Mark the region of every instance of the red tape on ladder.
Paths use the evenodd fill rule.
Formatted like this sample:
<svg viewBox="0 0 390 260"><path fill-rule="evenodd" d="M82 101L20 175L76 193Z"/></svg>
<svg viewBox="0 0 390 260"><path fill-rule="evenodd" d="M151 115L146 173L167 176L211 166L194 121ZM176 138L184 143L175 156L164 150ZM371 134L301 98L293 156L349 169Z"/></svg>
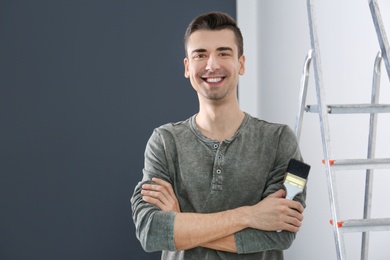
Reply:
<svg viewBox="0 0 390 260"><path fill-rule="evenodd" d="M332 165L335 163L335 160L329 160L329 164ZM325 164L325 160L322 160L322 163Z"/></svg>
<svg viewBox="0 0 390 260"><path fill-rule="evenodd" d="M343 226L344 222L342 221L338 222L337 223L337 227L340 228ZM333 220L330 220L330 224L333 225Z"/></svg>

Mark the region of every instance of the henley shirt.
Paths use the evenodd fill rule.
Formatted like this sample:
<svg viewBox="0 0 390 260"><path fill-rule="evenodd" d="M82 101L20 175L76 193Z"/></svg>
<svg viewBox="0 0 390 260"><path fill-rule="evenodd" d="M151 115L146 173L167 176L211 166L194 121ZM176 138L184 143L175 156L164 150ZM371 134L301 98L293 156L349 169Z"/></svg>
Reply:
<svg viewBox="0 0 390 260"><path fill-rule="evenodd" d="M248 228L234 234L236 243L237 253L232 253L200 247L182 251L176 251L173 232L175 212L164 212L157 207L142 200L141 187L143 183L152 183L151 179L155 177L163 179L171 183L180 205L181 212L211 213L223 211L240 207L254 205L272 193L283 188L283 181L290 158L302 160L297 140L292 130L286 125L271 123L255 118L245 112L245 118L237 131L230 139L219 142L203 135L197 127L195 121L195 115L184 121L167 124L155 129L146 146L145 153L145 161L142 180L136 186L131 201L133 218L136 229L136 235L145 251L162 251L162 259L255 259L278 260L283 259L283 250L289 248L295 238L296 234L288 231L276 232L265 231ZM294 198L305 207L306 190ZM191 225L196 223L187 223Z"/></svg>

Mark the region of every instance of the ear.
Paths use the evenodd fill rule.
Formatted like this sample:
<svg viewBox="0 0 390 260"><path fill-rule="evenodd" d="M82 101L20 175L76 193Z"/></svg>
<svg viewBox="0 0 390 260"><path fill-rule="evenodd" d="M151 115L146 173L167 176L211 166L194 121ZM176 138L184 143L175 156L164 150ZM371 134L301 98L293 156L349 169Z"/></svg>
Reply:
<svg viewBox="0 0 390 260"><path fill-rule="evenodd" d="M240 67L239 71L239 75L244 75L245 71L245 55L242 55L239 59Z"/></svg>
<svg viewBox="0 0 390 260"><path fill-rule="evenodd" d="M187 63L189 63L188 58L184 58L183 62L184 64L184 76L187 78L189 78L189 74L188 67L189 64Z"/></svg>

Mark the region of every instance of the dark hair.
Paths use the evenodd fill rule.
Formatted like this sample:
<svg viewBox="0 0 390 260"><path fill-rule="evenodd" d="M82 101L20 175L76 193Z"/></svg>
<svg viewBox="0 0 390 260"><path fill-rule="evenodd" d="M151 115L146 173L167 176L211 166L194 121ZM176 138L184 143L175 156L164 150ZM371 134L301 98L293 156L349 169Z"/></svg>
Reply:
<svg viewBox="0 0 390 260"><path fill-rule="evenodd" d="M194 32L198 30L217 30L228 29L232 30L235 36L236 43L238 47L238 57L241 57L243 54L243 38L240 30L238 27L236 21L232 17L225 13L219 12L209 12L211 13L206 13L199 16L194 19L189 25L186 30L184 37L184 44L186 55L187 57L187 45L190 35Z"/></svg>

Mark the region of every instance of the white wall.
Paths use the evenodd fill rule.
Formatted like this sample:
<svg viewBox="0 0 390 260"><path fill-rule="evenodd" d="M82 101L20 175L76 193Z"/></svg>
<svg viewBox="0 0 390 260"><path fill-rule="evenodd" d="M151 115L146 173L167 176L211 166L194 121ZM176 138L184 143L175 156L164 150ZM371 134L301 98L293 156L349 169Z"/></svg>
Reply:
<svg viewBox="0 0 390 260"><path fill-rule="evenodd" d="M260 90L258 83L260 79L258 69L260 66L260 48L258 48L259 44L260 16L258 16L259 2L256 0L248 0L244 1L237 1L237 21L241 26L240 26L244 39L244 53L246 54L245 69L245 74L240 78L238 95L239 97L241 108L251 114L257 116L259 112L258 101L260 96L259 92Z"/></svg>
<svg viewBox="0 0 390 260"><path fill-rule="evenodd" d="M246 0L237 2L237 19L244 35L247 66L246 74L240 79L239 92L241 107L253 115L269 121L284 123L294 127L299 97L300 81L304 59L310 46L306 1L276 0ZM320 1L315 2L325 90L327 103L370 103L373 65L379 47L367 0L334 0ZM286 253L286 259L310 259L323 260L336 259L333 233L329 220L331 219L324 165L321 164L322 154L318 114L305 114L303 124L301 140L301 150L305 160L312 165L308 186L307 205L304 224L294 244ZM368 126L368 115L330 115L330 126L334 158L362 158L366 157ZM341 219L361 218L363 209L363 199L365 179L365 171L338 171L337 184L340 199ZM390 204L387 199L390 170L376 170L374 180L374 185L372 217L390 217ZM369 259L390 259L390 232L372 232L370 238ZM381 114L379 118L378 133L377 156L390 158L389 142L390 115ZM360 259L361 233L345 234L347 259ZM390 104L390 84L384 64L382 62L381 93L381 102ZM390 1L379 0L387 34L390 35ZM310 81L307 104L316 104L314 78L311 67Z"/></svg>

